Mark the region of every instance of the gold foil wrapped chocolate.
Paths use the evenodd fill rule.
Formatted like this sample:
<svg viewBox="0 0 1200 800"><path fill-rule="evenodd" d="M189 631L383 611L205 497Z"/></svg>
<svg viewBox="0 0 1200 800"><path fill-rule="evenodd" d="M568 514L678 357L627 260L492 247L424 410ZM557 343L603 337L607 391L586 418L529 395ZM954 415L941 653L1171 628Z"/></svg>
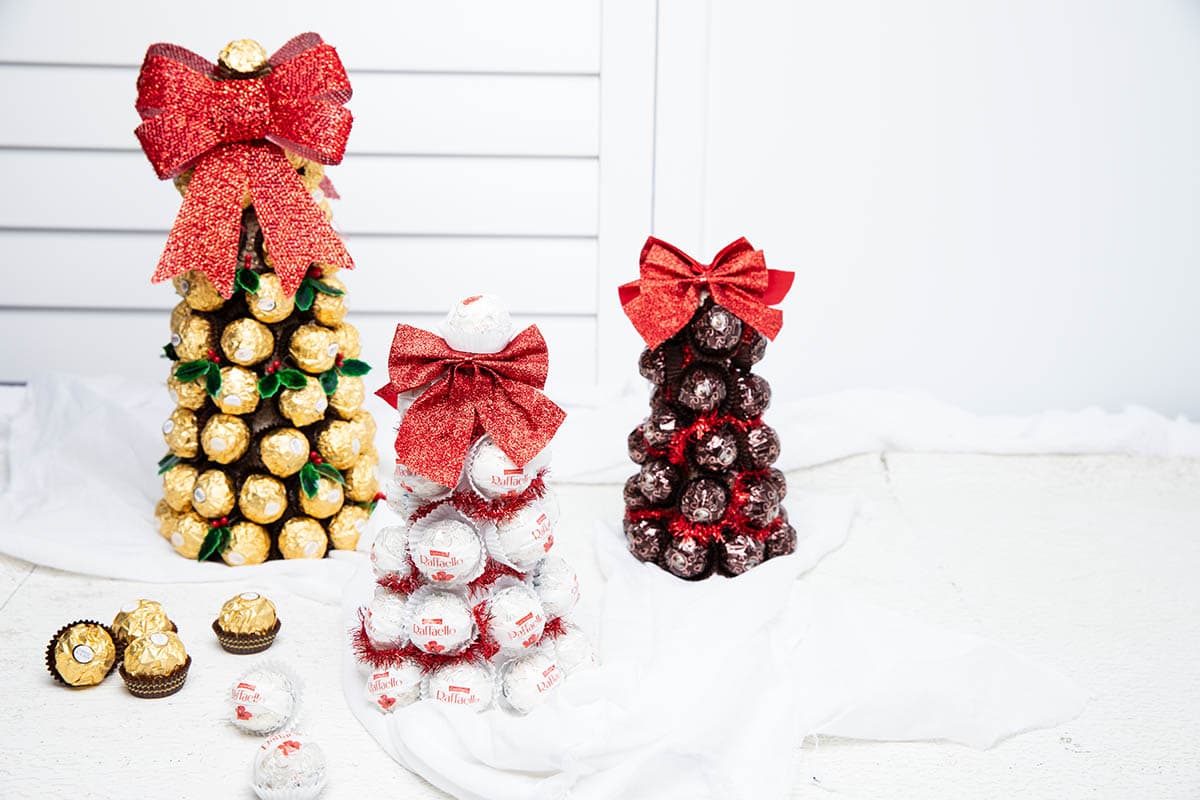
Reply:
<svg viewBox="0 0 1200 800"><path fill-rule="evenodd" d="M163 538L170 539L174 531L176 525L181 517L181 513L176 511L164 499L157 502L155 509L155 517L159 524L159 533ZM190 492L189 494L189 507L190 505Z"/></svg>
<svg viewBox="0 0 1200 800"><path fill-rule="evenodd" d="M249 414L256 410L260 398L257 388L257 379L254 373L240 366L228 366L221 369L222 386L215 399L215 403L222 412L229 414Z"/></svg>
<svg viewBox="0 0 1200 800"><path fill-rule="evenodd" d="M125 648L123 664L125 672L131 677L160 677L170 675L185 665L188 656L183 642L175 633L168 631L158 631L140 637L130 642Z"/></svg>
<svg viewBox="0 0 1200 800"><path fill-rule="evenodd" d="M270 600L256 592L244 592L226 601L222 607L217 620L218 626L225 632L241 634L251 634L264 632L274 627L277 619L275 606Z"/></svg>
<svg viewBox="0 0 1200 800"><path fill-rule="evenodd" d="M328 530L329 538L334 549L345 550L355 550L362 533L365 529L370 513L366 509L356 505L346 505L328 522Z"/></svg>
<svg viewBox="0 0 1200 800"><path fill-rule="evenodd" d="M179 344L178 337L186 320L192 315L192 310L186 302L181 300L173 309L170 317L169 330L172 335L171 344L176 346Z"/></svg>
<svg viewBox="0 0 1200 800"><path fill-rule="evenodd" d="M175 277L172 282L176 290L191 308L198 311L213 311L223 307L225 300L202 272L192 270Z"/></svg>
<svg viewBox="0 0 1200 800"><path fill-rule="evenodd" d="M198 454L198 433L195 415L190 409L176 408L162 425L161 429L167 446L173 454L182 458L192 458Z"/></svg>
<svg viewBox="0 0 1200 800"><path fill-rule="evenodd" d="M235 496L233 482L225 472L217 469L209 469L197 476L192 495L192 504L195 511L202 516L212 519L228 515L233 509L235 502Z"/></svg>
<svg viewBox="0 0 1200 800"><path fill-rule="evenodd" d="M330 329L310 323L301 326L295 330L289 342L289 354L300 369L314 375L324 372L334 366L339 346L336 338Z"/></svg>
<svg viewBox="0 0 1200 800"><path fill-rule="evenodd" d="M305 188L310 192L318 189L324 176L324 167L320 162L316 162L286 150L285 155L292 166L297 172Z"/></svg>
<svg viewBox="0 0 1200 800"><path fill-rule="evenodd" d="M178 464L162 474L162 483L165 501L175 512L184 512L191 509L192 495L198 473L195 467L188 464Z"/></svg>
<svg viewBox="0 0 1200 800"><path fill-rule="evenodd" d="M262 524L269 524L279 519L287 507L287 498L285 486L278 479L265 475L250 475L243 483L239 493L238 506L242 514L251 521Z"/></svg>
<svg viewBox="0 0 1200 800"><path fill-rule="evenodd" d="M344 419L350 419L361 409L365 395L364 383L360 377L352 376L340 376L337 389L328 398L330 406Z"/></svg>
<svg viewBox="0 0 1200 800"><path fill-rule="evenodd" d="M48 647L46 656L47 666L55 678L67 685L75 687L91 686L100 683L110 672L115 662L117 649L110 633L101 624L91 621L80 621L65 627L55 634Z"/></svg>
<svg viewBox="0 0 1200 800"><path fill-rule="evenodd" d="M307 426L324 419L324 414L328 406L328 399L318 380L311 376L303 389L297 390L284 389L279 392L279 411L296 426Z"/></svg>
<svg viewBox="0 0 1200 800"><path fill-rule="evenodd" d="M176 354L182 362L190 361L205 358L209 350L213 348L215 340L212 324L207 318L201 315L192 315L183 321L177 336L179 342L174 345Z"/></svg>
<svg viewBox="0 0 1200 800"><path fill-rule="evenodd" d="M281 428L269 432L259 440L259 454L264 464L271 473L280 477L288 477L297 473L307 461L311 451L306 437L300 431L293 428Z"/></svg>
<svg viewBox="0 0 1200 800"><path fill-rule="evenodd" d="M308 497L304 491L299 492L300 507L306 515L319 519L323 519L331 516L342 507L344 500L342 485L322 476L318 481L317 490L313 497Z"/></svg>
<svg viewBox="0 0 1200 800"><path fill-rule="evenodd" d="M260 274L260 284L257 292L246 297L247 305L250 312L257 320L267 323L274 323L282 321L291 315L294 308L294 298L284 293L278 276L272 272Z"/></svg>
<svg viewBox="0 0 1200 800"><path fill-rule="evenodd" d="M360 438L364 446L364 450L369 450L374 451L374 439L377 429L376 423L372 415L368 412L364 410L360 410L351 417L351 421L360 430Z"/></svg>
<svg viewBox="0 0 1200 800"><path fill-rule="evenodd" d="M346 358L358 358L361 354L361 346L359 333L357 328L351 324L343 322L332 329L339 346L339 352Z"/></svg>
<svg viewBox="0 0 1200 800"><path fill-rule="evenodd" d="M209 459L221 464L229 464L239 459L247 450L250 439L249 427L238 417L226 414L215 414L209 419L201 433L201 445Z"/></svg>
<svg viewBox="0 0 1200 800"><path fill-rule="evenodd" d="M271 542L270 537L265 528L252 522L242 521L231 526L228 544L220 554L225 563L232 566L238 566L262 563L268 558Z"/></svg>
<svg viewBox="0 0 1200 800"><path fill-rule="evenodd" d="M341 324L347 312L345 297L346 288L344 283L331 275L325 274L319 281L333 289L342 290L342 295L331 295L320 291L316 292L311 310L316 321L322 325L333 328ZM335 333L335 342L337 338Z"/></svg>
<svg viewBox="0 0 1200 800"><path fill-rule="evenodd" d="M317 449L322 458L337 469L341 470L349 468L364 449L359 428L351 422L340 420L335 420L319 433L317 440Z"/></svg>
<svg viewBox="0 0 1200 800"><path fill-rule="evenodd" d="M252 74L267 66L268 56L262 45L252 39L240 39L229 42L220 52L218 56L218 63L233 73Z"/></svg>
<svg viewBox="0 0 1200 800"><path fill-rule="evenodd" d="M239 318L227 324L221 335L221 348L227 358L235 364L245 366L257 364L271 355L274 347L274 338L271 332L263 323L251 318Z"/></svg>
<svg viewBox="0 0 1200 800"><path fill-rule="evenodd" d="M170 372L167 379L168 392L174 402L180 407L196 411L204 406L207 396L203 380L195 381L180 381L174 376L174 372L178 365L177 362L172 362Z"/></svg>
<svg viewBox="0 0 1200 800"><path fill-rule="evenodd" d="M326 532L318 521L306 517L293 517L285 523L278 537L278 547L284 559L300 558L323 558L326 552L328 543Z"/></svg>
<svg viewBox="0 0 1200 800"><path fill-rule="evenodd" d="M125 646L134 639L157 631L172 631L173 625L162 605L154 600L138 599L122 607L115 617L111 626L113 637L119 646Z"/></svg>
<svg viewBox="0 0 1200 800"><path fill-rule="evenodd" d="M343 472L345 483L344 492L347 498L354 502L368 502L374 499L379 490L379 485L376 473L379 458L373 453L364 453L355 460L351 467Z"/></svg>
<svg viewBox="0 0 1200 800"><path fill-rule="evenodd" d="M194 511L190 511L182 514L175 524L169 539L175 550L181 555L189 559L196 559L210 528L209 522Z"/></svg>

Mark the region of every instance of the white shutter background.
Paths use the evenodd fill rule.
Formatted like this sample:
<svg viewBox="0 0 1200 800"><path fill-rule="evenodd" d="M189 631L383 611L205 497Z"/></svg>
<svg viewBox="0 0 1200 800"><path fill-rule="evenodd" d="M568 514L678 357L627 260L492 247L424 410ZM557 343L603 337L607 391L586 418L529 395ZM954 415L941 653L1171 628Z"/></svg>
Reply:
<svg viewBox="0 0 1200 800"><path fill-rule="evenodd" d="M255 37L271 52L296 33L314 29L337 48L353 80L355 124L343 164L328 171L343 199L333 203L336 221L358 266L347 278L352 322L361 329L365 358L381 368L397 321L432 326L455 299L486 291L505 297L521 325L536 321L551 344L551 390L573 395L589 390L600 379L600 339L629 341L613 288L631 270L641 240L651 226L655 4L632 2L397 2L383 3L106 2L0 2L0 168L5 185L0 201L0 381L21 381L41 367L91 374L117 372L139 378L163 378L168 368L157 352L167 338L167 312L178 300L170 285L148 282L181 200L170 182L158 182L133 135L136 73L149 43L173 41L212 59L229 38ZM609 367L629 373L628 353Z"/></svg>

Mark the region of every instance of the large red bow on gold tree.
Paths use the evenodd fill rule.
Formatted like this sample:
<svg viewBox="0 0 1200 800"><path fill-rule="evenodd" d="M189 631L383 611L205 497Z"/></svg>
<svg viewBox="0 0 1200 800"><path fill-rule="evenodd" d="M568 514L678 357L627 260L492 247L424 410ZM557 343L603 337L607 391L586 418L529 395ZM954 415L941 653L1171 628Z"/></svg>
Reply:
<svg viewBox="0 0 1200 800"><path fill-rule="evenodd" d="M640 279L619 286L619 296L625 312L649 348L656 348L688 324L701 302L701 291L705 289L714 301L772 340L782 327L782 311L769 307L783 300L794 280L794 272L767 269L762 251L755 250L745 238L740 238L722 249L709 265L701 264L676 247L653 237L648 237L640 256Z"/></svg>
<svg viewBox="0 0 1200 800"><path fill-rule="evenodd" d="M172 44L154 44L148 49L138 80L137 110L144 120L135 132L160 179L173 178L194 167L189 187L152 280L156 283L193 269L204 272L223 297L230 297L234 288L243 197L249 193L284 292L293 294L313 261L352 269L354 263L281 149L324 164L340 163L352 123L352 113L342 105L352 96L349 81L336 51L313 32L295 37L270 58L271 72L260 78L217 80L216 66L193 52Z"/></svg>
<svg viewBox="0 0 1200 800"><path fill-rule="evenodd" d="M549 366L546 343L536 326L530 326L517 335L502 351L492 354L474 354L452 350L443 339L428 331L402 324L397 326L389 357L389 383L376 393L395 407L399 393L431 385L420 394L404 416L394 443L398 462L421 475L446 486L456 486L469 448L476 436L485 431L515 464L522 467L546 446L564 419L566 413L538 390L544 387Z"/></svg>

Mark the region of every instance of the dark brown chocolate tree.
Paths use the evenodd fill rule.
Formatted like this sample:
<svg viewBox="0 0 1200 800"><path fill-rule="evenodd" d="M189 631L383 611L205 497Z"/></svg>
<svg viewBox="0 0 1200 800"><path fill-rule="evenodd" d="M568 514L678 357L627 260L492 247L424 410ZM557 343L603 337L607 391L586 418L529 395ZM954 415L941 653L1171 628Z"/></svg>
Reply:
<svg viewBox="0 0 1200 800"><path fill-rule="evenodd" d="M750 370L765 354L767 339L727 309L707 298L686 327L655 349L645 349L639 360L640 373L654 385L649 416L628 436L630 459L641 467L626 483L624 529L631 552L640 560L653 562L680 578L699 579L716 573L736 576L770 558L794 552L797 537L781 504L787 492L784 474L772 466L781 452L778 434L760 418L772 398L768 382Z"/></svg>

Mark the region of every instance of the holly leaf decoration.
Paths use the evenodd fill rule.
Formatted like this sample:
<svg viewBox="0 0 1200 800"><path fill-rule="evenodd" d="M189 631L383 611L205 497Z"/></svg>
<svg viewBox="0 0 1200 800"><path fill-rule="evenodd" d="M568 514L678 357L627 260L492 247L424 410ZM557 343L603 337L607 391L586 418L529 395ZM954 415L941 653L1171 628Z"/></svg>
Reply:
<svg viewBox="0 0 1200 800"><path fill-rule="evenodd" d="M305 278L306 282L311 282L312 287L317 291L330 296L340 296L344 294L344 290L342 290L312 278Z"/></svg>
<svg viewBox="0 0 1200 800"><path fill-rule="evenodd" d="M345 481L340 471L328 463L321 463L314 465L319 475L342 485L345 485Z"/></svg>
<svg viewBox="0 0 1200 800"><path fill-rule="evenodd" d="M338 372L337 368L332 368L320 374L319 378L321 385L326 395L332 395L337 389L339 381Z"/></svg>
<svg viewBox="0 0 1200 800"><path fill-rule="evenodd" d="M165 357L174 361L178 361L179 357L173 344L169 343L162 348Z"/></svg>
<svg viewBox="0 0 1200 800"><path fill-rule="evenodd" d="M301 489L307 497L311 498L316 496L320 474L318 471L315 464L308 462L300 469L299 476Z"/></svg>
<svg viewBox="0 0 1200 800"><path fill-rule="evenodd" d="M315 291L312 286L312 280L305 278L295 293L294 306L302 311L308 311L311 307L315 298Z"/></svg>
<svg viewBox="0 0 1200 800"><path fill-rule="evenodd" d="M197 560L202 562L207 560L212 556L221 552L226 548L230 540L231 532L228 526L212 527L206 536L198 554Z"/></svg>
<svg viewBox="0 0 1200 800"><path fill-rule="evenodd" d="M193 361L186 362L176 367L174 374L177 380L184 382L188 382L193 381L207 374L212 363L206 360L202 359Z"/></svg>
<svg viewBox="0 0 1200 800"><path fill-rule="evenodd" d="M284 369L277 372L280 383L286 388L293 390L302 390L307 384L307 376L301 371L294 369Z"/></svg>
<svg viewBox="0 0 1200 800"><path fill-rule="evenodd" d="M222 378L219 366L214 362L203 362L207 364L206 385L206 390L209 396L215 398L220 391L222 384Z"/></svg>
<svg viewBox="0 0 1200 800"><path fill-rule="evenodd" d="M252 270L244 267L238 269L236 276L236 285L248 293L253 294L257 293L260 285L260 278L258 274Z"/></svg>
<svg viewBox="0 0 1200 800"><path fill-rule="evenodd" d="M181 461L180 457L173 453L169 453L158 461L157 475L161 475L170 470Z"/></svg>
<svg viewBox="0 0 1200 800"><path fill-rule="evenodd" d="M269 398L274 396L279 390L281 383L280 378L278 373L270 373L258 380L257 385L258 392L262 398Z"/></svg>
<svg viewBox="0 0 1200 800"><path fill-rule="evenodd" d="M344 359L338 370L341 375L348 376L357 377L365 375L369 372L371 368L366 362L356 359Z"/></svg>

